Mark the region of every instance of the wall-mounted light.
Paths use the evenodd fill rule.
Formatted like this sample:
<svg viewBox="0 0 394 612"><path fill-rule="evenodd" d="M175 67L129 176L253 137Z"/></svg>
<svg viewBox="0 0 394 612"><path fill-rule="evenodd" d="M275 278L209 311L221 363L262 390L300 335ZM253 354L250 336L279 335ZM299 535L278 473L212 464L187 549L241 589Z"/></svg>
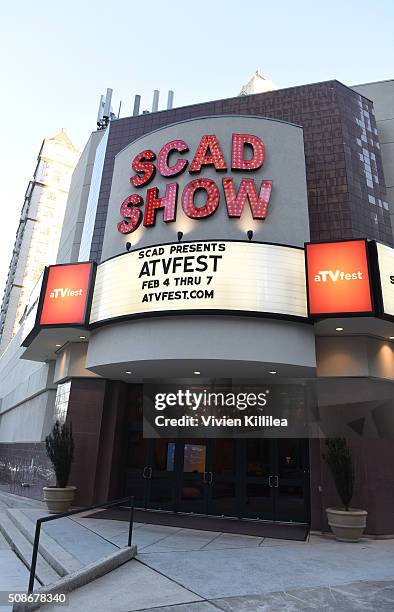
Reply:
<svg viewBox="0 0 394 612"><path fill-rule="evenodd" d="M126 250L129 252L131 248L131 244L130 242L126 242Z"/></svg>
<svg viewBox="0 0 394 612"><path fill-rule="evenodd" d="M278 374L277 373L277 371L269 371L269 374L274 375Z"/></svg>
<svg viewBox="0 0 394 612"><path fill-rule="evenodd" d="M129 375L132 374L132 371L125 371L125 374Z"/></svg>
<svg viewBox="0 0 394 612"><path fill-rule="evenodd" d="M86 336L81 336L79 337L81 340L86 339Z"/></svg>
<svg viewBox="0 0 394 612"><path fill-rule="evenodd" d="M201 373L200 371L194 371L193 374L198 375L202 374Z"/></svg>
<svg viewBox="0 0 394 612"><path fill-rule="evenodd" d="M247 232L247 236L250 242L253 238L253 234L254 234L253 230L248 230Z"/></svg>
<svg viewBox="0 0 394 612"><path fill-rule="evenodd" d="M337 327L336 330L338 332L340 332L344 330L344 328L342 327Z"/></svg>
<svg viewBox="0 0 394 612"><path fill-rule="evenodd" d="M181 241L183 237L183 233L182 231L178 231L177 234L177 238L179 243Z"/></svg>

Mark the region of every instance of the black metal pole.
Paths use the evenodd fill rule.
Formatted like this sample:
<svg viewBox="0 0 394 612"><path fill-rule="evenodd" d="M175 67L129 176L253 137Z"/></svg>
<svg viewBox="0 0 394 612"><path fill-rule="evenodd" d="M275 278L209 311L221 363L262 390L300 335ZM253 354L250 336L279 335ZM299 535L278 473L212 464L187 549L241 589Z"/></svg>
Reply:
<svg viewBox="0 0 394 612"><path fill-rule="evenodd" d="M132 546L131 545L132 538L133 522L134 503L134 499L132 496L130 499L130 519L129 526L128 543L128 547Z"/></svg>
<svg viewBox="0 0 394 612"><path fill-rule="evenodd" d="M40 520L37 520L36 525L34 541L33 547L31 564L29 582L28 593L32 593L34 589L34 584L36 569L38 550L40 535L41 524Z"/></svg>

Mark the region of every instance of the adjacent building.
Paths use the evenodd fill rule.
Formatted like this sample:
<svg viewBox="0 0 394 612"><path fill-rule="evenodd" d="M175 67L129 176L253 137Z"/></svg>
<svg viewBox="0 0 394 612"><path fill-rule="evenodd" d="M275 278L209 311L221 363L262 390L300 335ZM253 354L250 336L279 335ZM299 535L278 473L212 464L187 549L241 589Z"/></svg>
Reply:
<svg viewBox="0 0 394 612"><path fill-rule="evenodd" d="M18 329L30 295L35 285L41 277L45 266L56 261L57 253L72 173L79 159L79 152L72 143L65 131L61 130L58 134L51 138L45 138L39 152L33 178L28 184L22 208L0 312L0 354L3 352Z"/></svg>

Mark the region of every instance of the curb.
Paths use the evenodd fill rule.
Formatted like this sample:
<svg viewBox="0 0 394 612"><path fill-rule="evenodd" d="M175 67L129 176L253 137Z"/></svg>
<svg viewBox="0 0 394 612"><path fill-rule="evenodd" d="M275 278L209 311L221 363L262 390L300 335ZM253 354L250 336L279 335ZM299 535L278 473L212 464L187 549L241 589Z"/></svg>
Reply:
<svg viewBox="0 0 394 612"><path fill-rule="evenodd" d="M77 571L62 578L58 581L47 587L38 590L34 592L35 595L64 593L68 593L104 575L135 557L137 553L137 546L133 545L122 549L106 557L100 561L92 563ZM45 602L26 602L13 604L12 612L26 612L40 608Z"/></svg>

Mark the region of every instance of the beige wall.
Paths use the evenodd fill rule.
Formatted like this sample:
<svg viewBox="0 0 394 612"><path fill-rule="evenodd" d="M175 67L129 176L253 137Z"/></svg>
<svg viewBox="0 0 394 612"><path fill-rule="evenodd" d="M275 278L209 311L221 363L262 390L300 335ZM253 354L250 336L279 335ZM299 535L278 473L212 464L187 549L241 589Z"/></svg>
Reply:
<svg viewBox="0 0 394 612"><path fill-rule="evenodd" d="M85 368L87 349L88 344L79 342L77 343L70 343L61 351L56 361L54 376L54 383L58 383L70 378L99 378L99 376L90 371Z"/></svg>
<svg viewBox="0 0 394 612"><path fill-rule="evenodd" d="M361 336L347 337L316 337L317 375L321 377L372 377L394 381L394 342L386 341L371 337Z"/></svg>

